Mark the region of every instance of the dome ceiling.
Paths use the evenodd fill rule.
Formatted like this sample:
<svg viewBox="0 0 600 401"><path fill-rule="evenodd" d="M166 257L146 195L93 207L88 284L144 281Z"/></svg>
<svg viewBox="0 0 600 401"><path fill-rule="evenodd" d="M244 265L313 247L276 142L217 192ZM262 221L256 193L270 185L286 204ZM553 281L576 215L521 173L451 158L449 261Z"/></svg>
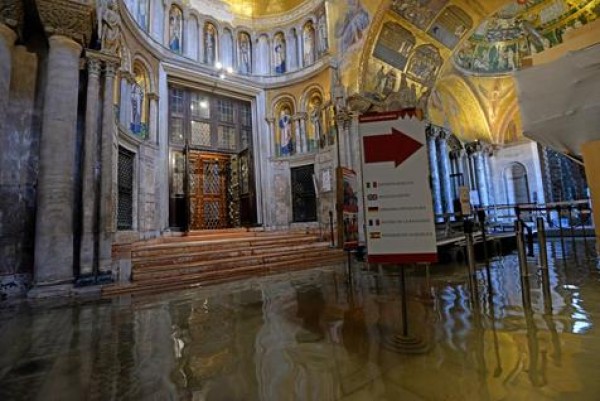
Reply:
<svg viewBox="0 0 600 401"><path fill-rule="evenodd" d="M269 16L283 13L292 10L301 4L306 0L220 0L229 6L231 12L236 15L247 18Z"/></svg>
<svg viewBox="0 0 600 401"><path fill-rule="evenodd" d="M496 75L509 73L521 67L529 65L532 54L538 53L563 42L563 35L568 31L579 28L596 19L600 11L600 0L525 0L511 3L481 23L471 36L460 47L453 57L453 61L457 67L467 73Z"/></svg>

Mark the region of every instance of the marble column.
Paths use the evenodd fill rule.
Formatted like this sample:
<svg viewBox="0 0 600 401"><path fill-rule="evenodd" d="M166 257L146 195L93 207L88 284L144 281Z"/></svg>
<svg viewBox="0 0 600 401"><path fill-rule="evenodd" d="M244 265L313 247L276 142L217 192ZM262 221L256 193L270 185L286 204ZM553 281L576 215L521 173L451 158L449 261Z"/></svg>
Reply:
<svg viewBox="0 0 600 401"><path fill-rule="evenodd" d="M302 147L302 143L300 125L300 117L299 115L295 115L294 117L293 115L294 129L294 133L295 143L294 150L293 154L299 154L304 152L304 149Z"/></svg>
<svg viewBox="0 0 600 401"><path fill-rule="evenodd" d="M69 282L73 279L73 233L75 148L76 142L79 78L79 61L82 49L80 44L65 36L54 35L49 38L49 48L42 131L40 142L40 166L38 182L35 244L34 279L37 284L46 284Z"/></svg>
<svg viewBox="0 0 600 401"><path fill-rule="evenodd" d="M451 176L451 170L448 145L447 141L449 134L446 130L441 130L437 139L437 145L439 169L442 197L442 204L444 212L450 214L454 213Z"/></svg>
<svg viewBox="0 0 600 401"><path fill-rule="evenodd" d="M158 143L157 135L158 119L158 102L159 96L155 93L149 93L147 96L149 100L148 133L148 139L150 143L154 144Z"/></svg>
<svg viewBox="0 0 600 401"><path fill-rule="evenodd" d="M346 113L343 124L343 129L345 140L345 149L346 167L353 169L354 164L352 158L353 151L353 147L351 138L352 116Z"/></svg>
<svg viewBox="0 0 600 401"><path fill-rule="evenodd" d="M439 176L439 172L437 156L436 138L438 133L433 127L429 127L426 132L427 142L427 149L429 158L430 178L431 187L434 206L434 212L436 216L441 214L443 213L441 187ZM438 220L437 216L436 221Z"/></svg>
<svg viewBox="0 0 600 401"><path fill-rule="evenodd" d="M307 113L300 113L299 116L300 129L303 153L307 153L312 149L309 149L308 144L308 134L306 125L307 117Z"/></svg>
<svg viewBox="0 0 600 401"><path fill-rule="evenodd" d="M495 203L494 178L491 166L491 158L493 155L493 149L486 149L484 152L484 166L487 185L488 199L488 205L494 205Z"/></svg>
<svg viewBox="0 0 600 401"><path fill-rule="evenodd" d="M0 23L0 135L6 135L5 125L6 115L8 109L9 95L12 65L12 50L18 35L10 28L7 25Z"/></svg>
<svg viewBox="0 0 600 401"><path fill-rule="evenodd" d="M116 156L117 150L116 130L115 121L113 110L113 89L115 73L118 66L118 61L105 61L102 130L100 152L101 167L100 184L100 213L99 224L100 228L99 249L99 270L104 271L110 270L112 260L112 242L116 227L117 200L116 185L117 160Z"/></svg>
<svg viewBox="0 0 600 401"><path fill-rule="evenodd" d="M88 71L87 93L85 123L85 130L83 158L82 201L82 232L80 258L80 270L83 274L92 272L94 261L94 242L96 220L97 180L97 170L98 162L97 158L98 142L98 137L97 133L99 126L98 121L100 89L99 84L99 80L101 69L101 60L88 55L88 59L87 63Z"/></svg>
<svg viewBox="0 0 600 401"><path fill-rule="evenodd" d="M279 151L276 138L275 129L275 119L273 118L266 118L265 121L267 122L268 130L268 136L270 145L271 153L271 157L278 157L279 155Z"/></svg>
<svg viewBox="0 0 600 401"><path fill-rule="evenodd" d="M485 206L489 205L488 188L487 179L485 169L485 164L484 155L482 149L478 149L474 154L475 171L477 182L477 188L479 195L480 205Z"/></svg>

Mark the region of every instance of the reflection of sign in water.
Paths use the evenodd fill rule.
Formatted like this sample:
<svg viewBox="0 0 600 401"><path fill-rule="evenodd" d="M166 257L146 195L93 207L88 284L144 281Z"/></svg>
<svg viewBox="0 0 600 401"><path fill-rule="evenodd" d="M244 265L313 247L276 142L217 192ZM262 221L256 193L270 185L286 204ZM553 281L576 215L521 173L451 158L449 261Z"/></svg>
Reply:
<svg viewBox="0 0 600 401"><path fill-rule="evenodd" d="M358 183L357 174L352 170L345 168L338 169L338 195L342 200L342 222L343 222L341 235L343 244L345 250L357 248L358 244L358 196L357 198Z"/></svg>
<svg viewBox="0 0 600 401"><path fill-rule="evenodd" d="M362 116L360 120L360 129L363 147L363 188L365 203L365 217L369 262L374 263L402 263L433 262L437 260L437 249L432 201L428 178L429 174L427 153L425 144L425 126L413 110L407 111L383 113Z"/></svg>

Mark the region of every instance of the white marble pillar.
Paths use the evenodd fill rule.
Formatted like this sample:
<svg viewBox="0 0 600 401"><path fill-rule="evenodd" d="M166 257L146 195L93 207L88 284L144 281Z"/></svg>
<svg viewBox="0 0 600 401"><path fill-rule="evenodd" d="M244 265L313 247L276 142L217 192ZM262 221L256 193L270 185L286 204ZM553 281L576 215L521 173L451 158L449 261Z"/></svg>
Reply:
<svg viewBox="0 0 600 401"><path fill-rule="evenodd" d="M427 131L426 135L427 141L427 148L429 159L430 176L434 210L435 216L443 214L442 202L441 187L439 176L439 171L437 153L436 140L438 133L437 129L430 127ZM436 216L436 222L438 219Z"/></svg>
<svg viewBox="0 0 600 401"><path fill-rule="evenodd" d="M80 44L65 36L54 35L49 38L49 48L42 128L40 143L40 154L37 197L34 273L34 279L37 284L46 284L69 282L73 279L73 234L75 145L76 141L79 79L79 61L82 49Z"/></svg>
<svg viewBox="0 0 600 401"><path fill-rule="evenodd" d="M298 154L303 153L301 134L300 125L300 116L296 114L293 118L294 126L294 133L295 143L294 150L293 154Z"/></svg>
<svg viewBox="0 0 600 401"><path fill-rule="evenodd" d="M449 134L446 130L441 130L437 139L438 153L439 172L442 196L442 202L444 213L450 214L454 213L452 190L452 184L450 176L451 170L449 155L449 151L447 141Z"/></svg>
<svg viewBox="0 0 600 401"><path fill-rule="evenodd" d="M113 102L113 89L115 73L118 65L116 60L115 62L107 61L105 64L102 125L101 144L100 150L101 154L100 199L100 209L99 225L100 229L99 248L99 269L102 271L110 270L112 259L112 244L113 236L116 230L117 197L116 188L116 181L117 161L116 156L117 150L116 129L114 115L112 112Z"/></svg>
<svg viewBox="0 0 600 401"><path fill-rule="evenodd" d="M158 102L159 98L156 93L148 93L149 104L149 108L148 125L149 123L148 131L149 135L148 138L149 142L154 144L158 144L158 109Z"/></svg>
<svg viewBox="0 0 600 401"><path fill-rule="evenodd" d="M477 182L477 188L479 195L480 199L480 203L483 207L489 205L488 188L487 179L485 171L485 164L484 155L481 149L478 149L474 154L475 171Z"/></svg>
<svg viewBox="0 0 600 401"><path fill-rule="evenodd" d="M299 120L301 137L302 151L303 153L307 153L309 152L308 143L308 134L306 124L307 117L307 113L299 113Z"/></svg>
<svg viewBox="0 0 600 401"><path fill-rule="evenodd" d="M98 123L99 103L100 94L99 79L101 68L101 61L93 56L88 55L87 65L88 71L87 93L85 123L85 130L83 158L82 201L82 232L80 258L80 270L82 274L91 273L93 269L94 257L94 236L96 220L97 178L97 173L98 159L97 161L98 139L97 132L99 127Z"/></svg>
<svg viewBox="0 0 600 401"><path fill-rule="evenodd" d="M484 153L484 166L487 185L488 199L488 205L495 205L495 198L494 183L493 185L494 179L490 159L493 155L493 149L486 149Z"/></svg>
<svg viewBox="0 0 600 401"><path fill-rule="evenodd" d="M18 35L10 28L4 24L0 23L0 135L6 135L5 125L6 115L8 109L9 95L12 65L12 50Z"/></svg>
<svg viewBox="0 0 600 401"><path fill-rule="evenodd" d="M275 119L273 118L266 118L265 120L267 123L268 131L267 133L270 145L271 155L271 157L278 157L279 155L279 150L277 144L275 130L275 125L274 127Z"/></svg>

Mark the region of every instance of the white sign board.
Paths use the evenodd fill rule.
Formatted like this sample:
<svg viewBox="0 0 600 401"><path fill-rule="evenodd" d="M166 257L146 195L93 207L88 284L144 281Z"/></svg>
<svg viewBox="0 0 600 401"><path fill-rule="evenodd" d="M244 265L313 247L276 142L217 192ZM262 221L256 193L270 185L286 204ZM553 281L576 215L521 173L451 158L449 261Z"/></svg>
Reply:
<svg viewBox="0 0 600 401"><path fill-rule="evenodd" d="M437 245L431 192L429 184L429 170L424 123L411 112L406 111L364 115L360 120L363 172L363 187L368 255L369 263L412 263L437 261Z"/></svg>

